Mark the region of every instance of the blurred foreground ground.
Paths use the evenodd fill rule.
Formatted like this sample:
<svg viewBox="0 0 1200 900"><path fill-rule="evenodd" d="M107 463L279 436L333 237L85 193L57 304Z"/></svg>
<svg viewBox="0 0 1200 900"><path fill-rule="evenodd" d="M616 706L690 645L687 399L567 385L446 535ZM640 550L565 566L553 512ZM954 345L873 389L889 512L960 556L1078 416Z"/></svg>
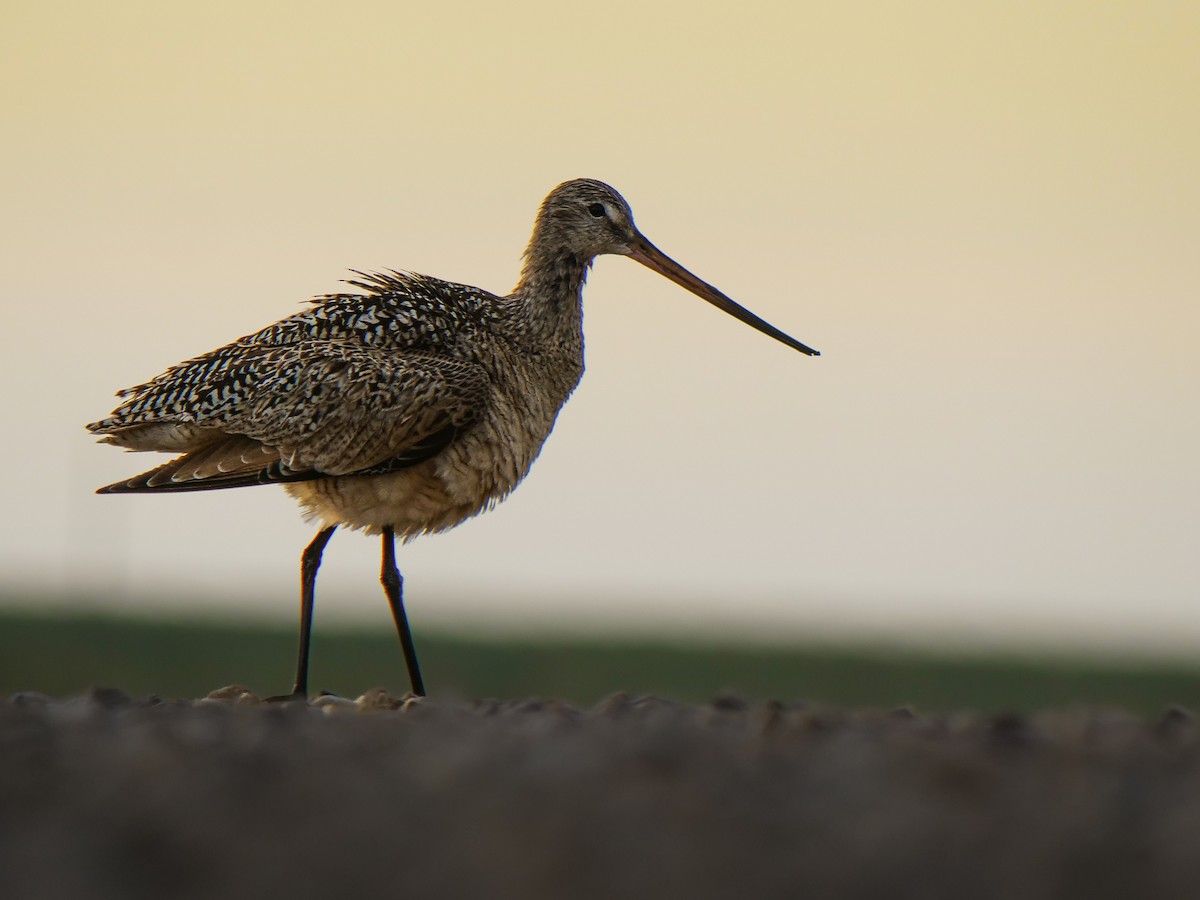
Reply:
<svg viewBox="0 0 1200 900"><path fill-rule="evenodd" d="M582 642L488 642L417 632L431 699L404 703L401 656L392 632L348 633L316 627L312 685L344 694L286 706L257 701L289 687L295 637L291 629L0 613L0 898L327 898L331 897L710 898L1038 898L1195 897L1200 878L1200 728L1187 708L1200 708L1200 676L1195 669L1113 661L956 658L855 648L725 648ZM249 684L198 702L214 685Z"/></svg>
<svg viewBox="0 0 1200 900"><path fill-rule="evenodd" d="M0 700L0 894L7 898L290 898L373 897L654 898L1023 898L1193 898L1200 878L1200 736L1193 716L1177 708L1149 720L1117 712L1045 712L1037 715L913 714L721 698L703 706L616 694L588 710L557 702L396 702L377 694L360 704L326 698L323 706L260 704L250 695L230 690L223 700L163 702L102 689L64 701L26 693Z"/></svg>

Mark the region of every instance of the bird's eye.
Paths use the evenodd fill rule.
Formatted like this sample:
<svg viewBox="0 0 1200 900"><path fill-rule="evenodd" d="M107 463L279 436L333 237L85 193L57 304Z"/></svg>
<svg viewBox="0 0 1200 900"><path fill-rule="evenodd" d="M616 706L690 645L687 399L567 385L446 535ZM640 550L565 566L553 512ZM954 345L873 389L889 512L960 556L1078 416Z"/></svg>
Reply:
<svg viewBox="0 0 1200 900"><path fill-rule="evenodd" d="M588 208L589 213L594 217L599 218L604 217L606 211L603 204L598 202L590 205Z"/></svg>

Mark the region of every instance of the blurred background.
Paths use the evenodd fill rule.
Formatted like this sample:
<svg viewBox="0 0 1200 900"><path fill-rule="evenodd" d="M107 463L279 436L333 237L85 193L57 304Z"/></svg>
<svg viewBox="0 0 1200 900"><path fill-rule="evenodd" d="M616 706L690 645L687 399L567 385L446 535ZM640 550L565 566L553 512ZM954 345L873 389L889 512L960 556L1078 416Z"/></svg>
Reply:
<svg viewBox="0 0 1200 900"><path fill-rule="evenodd" d="M1200 262L1200 6L1175 2L794 3L616 2L578 10L547 2L410 4L389 2L9 3L0 10L1 181L0 227L5 498L0 595L12 647L21 615L107 615L291 629L299 553L314 532L280 489L143 497L95 497L93 489L156 463L96 445L81 427L112 409L114 391L283 317L354 269L404 268L507 292L540 200L557 182L580 175L608 180L630 201L643 231L667 253L823 355L804 359L622 258L598 260L585 295L588 372L526 483L495 512L399 551L416 630L452 642L599 640L774 648L861 646L891 652L1028 654L1144 665L1188 664L1200 655L1198 355ZM318 593L317 634L362 630L390 640L390 619L377 584L378 542L340 532L328 548ZM0 689L48 685L21 668Z"/></svg>

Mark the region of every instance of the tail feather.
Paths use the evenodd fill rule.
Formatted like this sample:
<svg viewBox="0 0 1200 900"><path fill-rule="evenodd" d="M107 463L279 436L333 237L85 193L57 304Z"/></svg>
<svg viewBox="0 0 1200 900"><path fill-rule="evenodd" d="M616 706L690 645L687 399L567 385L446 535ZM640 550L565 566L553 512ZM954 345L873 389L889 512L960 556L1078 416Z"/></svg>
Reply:
<svg viewBox="0 0 1200 900"><path fill-rule="evenodd" d="M180 460L176 460L145 472L131 479L110 484L98 489L96 494L155 493L192 492L316 480L331 476L313 470L297 471L287 470L277 462L267 467L253 472L178 481L171 480L171 469Z"/></svg>
<svg viewBox="0 0 1200 900"><path fill-rule="evenodd" d="M242 436L231 436L183 455L134 477L98 488L97 494L180 492L201 491L316 480L332 477L350 477L388 474L417 465L437 455L452 442L457 433L455 426L447 426L417 442L396 456L355 472L333 474L309 468L292 468L281 459L279 450Z"/></svg>

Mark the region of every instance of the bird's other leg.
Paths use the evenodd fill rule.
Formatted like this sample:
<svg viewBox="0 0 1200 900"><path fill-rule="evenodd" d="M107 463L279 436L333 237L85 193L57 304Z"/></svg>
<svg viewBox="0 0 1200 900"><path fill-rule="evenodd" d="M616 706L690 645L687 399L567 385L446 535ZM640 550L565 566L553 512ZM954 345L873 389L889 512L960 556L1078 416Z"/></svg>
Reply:
<svg viewBox="0 0 1200 900"><path fill-rule="evenodd" d="M301 563L301 616L296 676L290 698L307 698L309 657L311 632L314 604L316 575L321 562L323 551L337 526L329 526L318 533L302 554Z"/></svg>
<svg viewBox="0 0 1200 900"><path fill-rule="evenodd" d="M402 647L409 676L412 693L417 696L426 696L412 637L403 602L403 580L395 562L394 529L390 526L384 526L382 533L382 554L381 581L391 609Z"/></svg>

